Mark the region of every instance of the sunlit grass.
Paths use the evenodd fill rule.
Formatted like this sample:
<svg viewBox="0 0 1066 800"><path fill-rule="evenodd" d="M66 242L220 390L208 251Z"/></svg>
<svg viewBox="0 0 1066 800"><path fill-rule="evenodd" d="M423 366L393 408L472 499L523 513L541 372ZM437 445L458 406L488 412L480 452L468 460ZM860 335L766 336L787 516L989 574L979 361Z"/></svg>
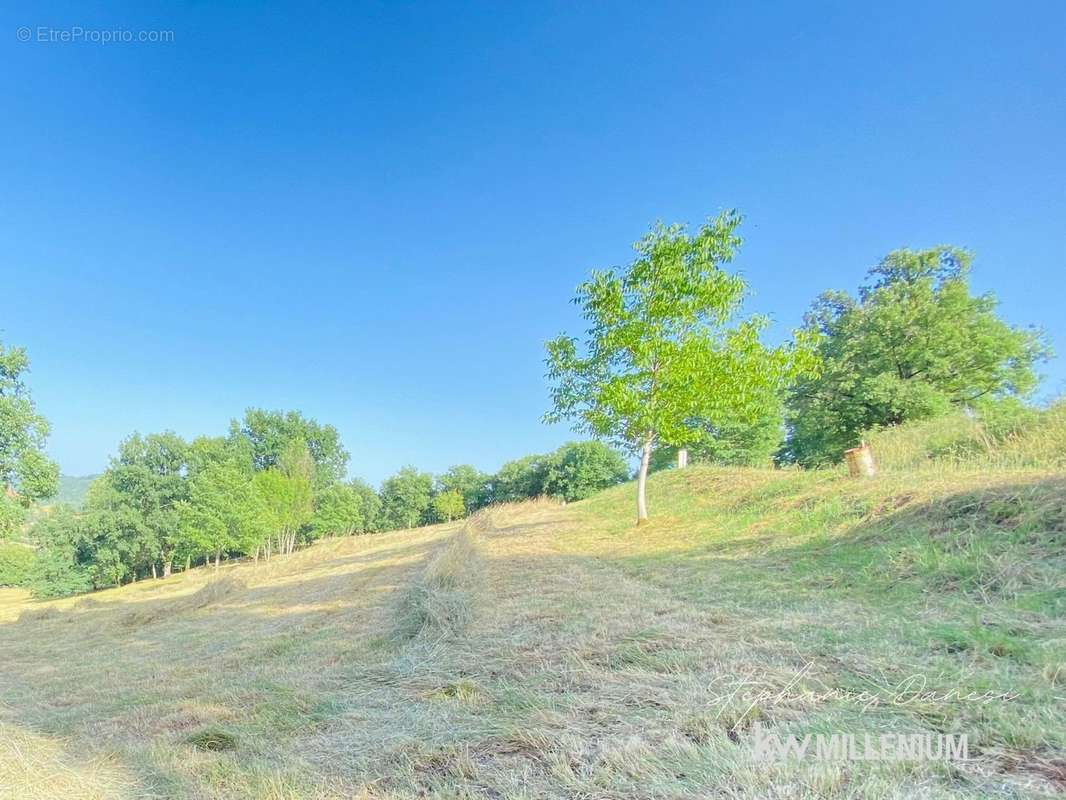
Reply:
<svg viewBox="0 0 1066 800"><path fill-rule="evenodd" d="M539 501L484 510L466 523L326 542L268 564L226 566L50 603L30 602L23 593L0 592L1 797L216 798L928 797L932 798L1033 797L1060 789L1066 738L1066 569L1066 477L1049 471L891 473L869 482L842 473L694 468L654 475L648 488L653 521L637 529L632 484L571 505ZM750 725L754 720L783 732L967 732L971 737L972 764L870 763L756 765L750 753Z"/></svg>

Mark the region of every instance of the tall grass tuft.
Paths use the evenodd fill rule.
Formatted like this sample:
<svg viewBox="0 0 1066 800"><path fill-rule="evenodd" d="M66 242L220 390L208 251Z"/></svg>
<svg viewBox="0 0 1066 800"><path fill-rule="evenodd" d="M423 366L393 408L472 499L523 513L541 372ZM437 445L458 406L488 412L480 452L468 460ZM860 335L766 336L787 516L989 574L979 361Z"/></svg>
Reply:
<svg viewBox="0 0 1066 800"><path fill-rule="evenodd" d="M1043 410L1012 402L995 403L975 412L962 412L868 432L864 438L873 450L881 470L903 472L932 467L949 469L1066 468L1066 400L1060 400Z"/></svg>

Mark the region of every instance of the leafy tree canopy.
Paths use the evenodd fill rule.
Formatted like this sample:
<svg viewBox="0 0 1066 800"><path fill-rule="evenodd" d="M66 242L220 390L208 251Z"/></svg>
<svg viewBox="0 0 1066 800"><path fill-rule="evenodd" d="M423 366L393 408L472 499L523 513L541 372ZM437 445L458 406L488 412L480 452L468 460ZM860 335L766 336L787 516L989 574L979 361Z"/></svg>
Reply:
<svg viewBox="0 0 1066 800"><path fill-rule="evenodd" d="M489 495L492 502L500 503L513 502L545 494L545 482L547 477L548 457L543 455L529 455L505 463L490 480Z"/></svg>
<svg viewBox="0 0 1066 800"><path fill-rule="evenodd" d="M1038 330L1014 328L995 316L996 300L992 294L972 295L967 282L973 255L956 247L943 246L922 250L895 250L869 273L856 298L835 290L821 295L806 317L806 331L819 339L819 374L802 378L791 389L788 404L789 437L785 457L808 467L839 460L844 450L857 445L862 431L938 415L953 407L967 407L979 399L1027 395L1038 382L1033 364L1051 354Z"/></svg>
<svg viewBox="0 0 1066 800"><path fill-rule="evenodd" d="M735 421L717 425L705 422L699 423L703 430L702 435L687 447L689 463L731 466L768 466L780 448L785 433L782 402L767 402L764 413L751 421ZM650 470L654 471L676 465L679 447L662 445L656 448L652 456Z"/></svg>
<svg viewBox="0 0 1066 800"><path fill-rule="evenodd" d="M314 516L311 524L316 536L344 536L366 532L368 528L363 506L363 497L357 489L349 484L337 484L324 489L316 499Z"/></svg>
<svg viewBox="0 0 1066 800"><path fill-rule="evenodd" d="M470 465L465 464L451 466L447 471L436 477L438 493L457 491L463 499L465 513L469 514L486 504L488 500L490 476Z"/></svg>
<svg viewBox="0 0 1066 800"><path fill-rule="evenodd" d="M405 466L396 474L383 482L380 494L382 506L381 511L382 526L385 530L410 528L428 520L433 496L433 477L428 473L421 472L412 466Z"/></svg>
<svg viewBox="0 0 1066 800"><path fill-rule="evenodd" d="M437 493L433 499L433 508L437 521L448 522L464 516L466 509L463 496L458 490L452 489Z"/></svg>
<svg viewBox="0 0 1066 800"><path fill-rule="evenodd" d="M38 414L25 379L30 363L23 348L7 348L0 342L0 493L5 495L6 509L0 507L0 536L11 534L23 518L11 506L12 500L27 505L32 501L54 495L58 485L58 467L43 454L50 427L44 417Z"/></svg>
<svg viewBox="0 0 1066 800"><path fill-rule="evenodd" d="M583 341L563 335L547 344L547 360L553 407L545 417L548 422L571 420L580 429L642 455L638 479L638 521L646 519L645 482L652 451L657 444L678 446L692 443L704 436L699 420L714 420L721 424L756 420L806 362L806 347L766 348L759 339L767 320L756 316L733 324L747 287L741 277L722 268L732 260L741 241L737 231L741 218L734 212L725 212L708 221L693 236L681 225L657 225L634 246L638 257L622 270L597 271L579 287L575 299L589 325Z"/></svg>
<svg viewBox="0 0 1066 800"><path fill-rule="evenodd" d="M570 501L581 500L605 488L625 481L629 478L630 470L622 454L600 441L568 442L553 453L548 460L544 485L544 493Z"/></svg>
<svg viewBox="0 0 1066 800"><path fill-rule="evenodd" d="M231 437L244 437L248 443L255 470L265 470L277 465L287 445L294 441L303 442L314 464L314 484L320 488L342 480L346 473L349 455L343 447L337 430L331 425L322 425L296 411L271 411L249 408L239 424L235 419L231 424Z"/></svg>

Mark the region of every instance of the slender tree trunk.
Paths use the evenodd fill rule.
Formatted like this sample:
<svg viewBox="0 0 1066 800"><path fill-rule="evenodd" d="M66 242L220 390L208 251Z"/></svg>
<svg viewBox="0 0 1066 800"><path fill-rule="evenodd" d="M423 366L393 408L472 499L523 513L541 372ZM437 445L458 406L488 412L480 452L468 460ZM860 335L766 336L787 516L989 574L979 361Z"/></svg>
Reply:
<svg viewBox="0 0 1066 800"><path fill-rule="evenodd" d="M647 521L648 517L646 497L646 486L648 470L652 451L653 436L650 431L645 434L645 438L641 458L637 484L638 494L638 516L637 525Z"/></svg>
<svg viewBox="0 0 1066 800"><path fill-rule="evenodd" d="M185 567L185 571L187 571L191 569L192 558L191 554L187 556L187 558Z"/></svg>
<svg viewBox="0 0 1066 800"><path fill-rule="evenodd" d="M168 560L163 563L163 574L162 572L164 578L170 577L172 573L172 561Z"/></svg>
<svg viewBox="0 0 1066 800"><path fill-rule="evenodd" d="M214 560L214 567L216 572L218 571L220 563L220 550L217 549L215 553Z"/></svg>

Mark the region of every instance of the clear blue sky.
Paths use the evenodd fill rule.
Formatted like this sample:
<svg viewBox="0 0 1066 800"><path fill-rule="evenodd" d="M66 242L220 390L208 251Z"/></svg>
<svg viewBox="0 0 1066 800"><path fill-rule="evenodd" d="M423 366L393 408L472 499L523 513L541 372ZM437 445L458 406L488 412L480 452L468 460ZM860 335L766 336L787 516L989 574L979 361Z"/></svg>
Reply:
<svg viewBox="0 0 1066 800"><path fill-rule="evenodd" d="M338 427L353 458L351 473L377 481L407 462L435 471L461 461L494 470L505 459L552 448L570 434L539 422L547 404L541 343L563 329L581 329L569 297L589 269L628 261L630 244L656 219L696 222L722 208L737 207L747 216L740 266L755 292L747 308L772 315L776 339L798 324L812 297L825 288L855 289L866 269L893 247L954 243L976 250L975 286L997 291L1006 319L1046 326L1058 351L1066 353L1066 3L993 4L968 1L903 4L706 2L689 4L318 4L112 3L103 8L47 2L0 10L0 339L30 349L34 397L54 426L49 450L70 475L100 471L119 440L133 430L220 434L245 407L295 408ZM39 30L73 29L173 30L173 43L38 42ZM1044 395L1066 390L1062 359L1045 366Z"/></svg>

